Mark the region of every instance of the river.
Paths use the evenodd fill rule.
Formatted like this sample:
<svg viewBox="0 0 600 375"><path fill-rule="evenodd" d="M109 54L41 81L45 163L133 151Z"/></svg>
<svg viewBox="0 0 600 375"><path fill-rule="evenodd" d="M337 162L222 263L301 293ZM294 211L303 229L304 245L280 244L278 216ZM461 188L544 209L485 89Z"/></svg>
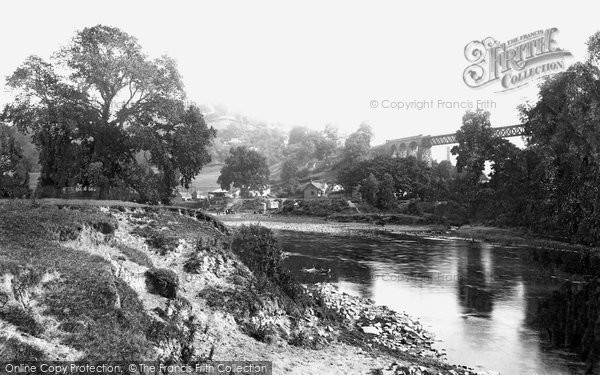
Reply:
<svg viewBox="0 0 600 375"><path fill-rule="evenodd" d="M527 249L456 240L412 237L391 234L376 238L348 237L278 230L277 234L288 257L284 262L303 283L326 282L337 284L342 291L374 300L377 304L386 305L398 311L404 311L417 318L436 336L438 348L445 349L448 361L484 371L490 370L508 375L523 374L583 374L585 367L574 354L549 348L544 336L533 324L539 300L549 295L560 286L564 276L543 268L527 260ZM301 271L313 267L331 270L329 274L316 275Z"/></svg>

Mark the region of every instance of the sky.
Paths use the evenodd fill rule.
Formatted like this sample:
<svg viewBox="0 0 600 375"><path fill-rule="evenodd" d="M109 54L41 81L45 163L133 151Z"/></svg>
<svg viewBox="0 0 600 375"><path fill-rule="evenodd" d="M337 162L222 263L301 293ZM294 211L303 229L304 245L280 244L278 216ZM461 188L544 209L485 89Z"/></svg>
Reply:
<svg viewBox="0 0 600 375"><path fill-rule="evenodd" d="M463 72L469 64L464 55L465 46L472 41L492 37L503 42L537 30L555 27L560 31L554 36L558 46L571 52L574 56L563 61L568 65L585 59L586 40L599 29L596 12L583 10L584 6L565 6L564 2L540 1L513 1L493 2L471 1L423 1L419 2L377 1L113 1L86 2L53 0L49 1L21 1L2 4L2 21L0 25L3 53L0 62L0 106L10 100L10 93L5 91L3 78L10 74L31 54L46 58L72 38L77 30L98 24L116 26L137 38L147 54L153 58L166 54L177 61L189 99L200 104L219 104L255 119L289 126L302 125L317 129L329 124L337 125L342 133L352 133L362 121L369 123L375 132L374 145L389 139L419 135L452 133L460 127L465 106L478 104L490 111L493 127L518 124L517 104L536 99L537 89L534 84L499 94L499 85L475 89L467 86L463 80ZM394 102L428 102L434 104L420 110L387 108ZM434 149L435 159L446 159L445 146Z"/></svg>

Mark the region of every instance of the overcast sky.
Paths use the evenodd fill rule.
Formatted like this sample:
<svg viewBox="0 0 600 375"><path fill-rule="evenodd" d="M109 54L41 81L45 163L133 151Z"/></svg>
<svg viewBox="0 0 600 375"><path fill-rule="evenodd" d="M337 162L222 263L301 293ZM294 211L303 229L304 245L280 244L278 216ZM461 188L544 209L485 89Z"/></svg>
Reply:
<svg viewBox="0 0 600 375"><path fill-rule="evenodd" d="M499 86L477 89L468 88L462 80L463 70L469 65L464 56L465 44L491 36L502 42L536 30L557 27L560 32L556 36L557 45L574 53L567 64L584 59L586 39L599 29L596 12L562 2L539 1L465 2L418 2L232 1L97 1L52 1L3 2L0 28L4 53L0 62L0 76L6 77L30 54L47 57L72 38L77 29L98 24L116 26L138 38L145 51L152 57L166 54L176 59L190 99L201 104L222 104L230 109L260 120L321 128L328 123L336 124L344 133L354 131L363 120L373 125L376 144L390 139L420 134L441 134L455 131L461 124L463 108L445 109L438 107L438 100L460 102L492 101L496 106L491 108L493 126L511 125L518 122L516 106L526 98L535 98L536 90L534 85L504 93L497 93ZM371 100L410 101L434 100L434 108L419 110L371 109ZM0 105L9 98L4 91L0 97ZM444 149L436 152L437 157L446 153Z"/></svg>

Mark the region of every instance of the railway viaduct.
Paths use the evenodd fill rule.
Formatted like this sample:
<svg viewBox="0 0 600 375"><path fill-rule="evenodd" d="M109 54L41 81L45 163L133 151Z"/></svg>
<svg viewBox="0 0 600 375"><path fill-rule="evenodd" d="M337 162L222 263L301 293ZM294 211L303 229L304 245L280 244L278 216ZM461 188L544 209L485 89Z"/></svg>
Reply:
<svg viewBox="0 0 600 375"><path fill-rule="evenodd" d="M431 136L432 135L419 135L391 140L387 140L384 144L374 147L375 152L395 157L404 157L413 156L421 160L431 163L431 148L434 146L453 144L457 143L456 138L456 133L447 134ZM512 125L510 126L492 128L495 135L505 138L520 136L525 134L524 125Z"/></svg>

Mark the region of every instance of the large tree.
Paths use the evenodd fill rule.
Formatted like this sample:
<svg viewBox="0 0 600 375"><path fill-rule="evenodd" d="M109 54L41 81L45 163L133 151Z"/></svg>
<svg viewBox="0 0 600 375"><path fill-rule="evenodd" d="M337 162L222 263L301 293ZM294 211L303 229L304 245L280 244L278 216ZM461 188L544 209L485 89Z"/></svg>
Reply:
<svg viewBox="0 0 600 375"><path fill-rule="evenodd" d="M387 174L392 175L395 196L407 198L422 198L430 195L430 184L431 168L428 167L426 162L418 160L414 157L402 158L395 158L385 155L380 155L373 158L352 164L338 173L338 180L345 190L349 192L353 191L357 186L362 184L372 174L378 182L382 182Z"/></svg>
<svg viewBox="0 0 600 375"><path fill-rule="evenodd" d="M588 243L598 243L600 239L600 71L596 65L598 45L590 44L590 58L587 62L574 64L567 71L557 74L545 82L540 88L539 99L533 106L522 106L521 110L528 134L529 147L535 151L537 164L530 174L535 174L537 181L532 187L545 197L538 204L539 218L544 220L546 228L552 229L554 233L563 233L565 237ZM589 41L596 43L600 40L597 35Z"/></svg>
<svg viewBox="0 0 600 375"><path fill-rule="evenodd" d="M217 181L223 189L228 189L231 185L241 189L243 196L246 196L250 190L255 190L262 191L268 183L270 173L266 158L256 151L244 146L234 147L230 149L230 155L226 160Z"/></svg>
<svg viewBox="0 0 600 375"><path fill-rule="evenodd" d="M469 181L474 185L479 181L485 166L485 162L489 160L492 149L496 140L491 126L489 112L478 109L477 111L468 111L463 115L461 128L456 133L456 138L458 145L451 149L452 154L457 156L456 168L459 173L464 171Z"/></svg>
<svg viewBox="0 0 600 375"><path fill-rule="evenodd" d="M367 123L362 123L357 131L349 135L345 142L343 150L343 157L346 164L354 163L365 159L369 155L371 146L371 140L373 135L372 128Z"/></svg>
<svg viewBox="0 0 600 375"><path fill-rule="evenodd" d="M59 188L77 183L99 188L101 198L107 197L110 189L116 186L134 188L141 194L142 187L155 186L154 193L163 201L168 201L177 184L188 185L193 178L210 159L207 148L217 132L207 126L198 108L185 102L183 84L173 59L165 56L155 59L148 58L135 38L117 28L98 25L79 31L68 46L63 48L48 62L32 55L7 80L7 85L15 90L15 100L4 109L3 118L18 126L23 131L32 133L34 142L40 148L41 184ZM141 151L149 154L150 168L143 168L136 163L135 156Z"/></svg>
<svg viewBox="0 0 600 375"><path fill-rule="evenodd" d="M0 123L0 198L18 198L29 194L29 175L30 165L23 153L23 149L16 139L16 133L14 128Z"/></svg>

